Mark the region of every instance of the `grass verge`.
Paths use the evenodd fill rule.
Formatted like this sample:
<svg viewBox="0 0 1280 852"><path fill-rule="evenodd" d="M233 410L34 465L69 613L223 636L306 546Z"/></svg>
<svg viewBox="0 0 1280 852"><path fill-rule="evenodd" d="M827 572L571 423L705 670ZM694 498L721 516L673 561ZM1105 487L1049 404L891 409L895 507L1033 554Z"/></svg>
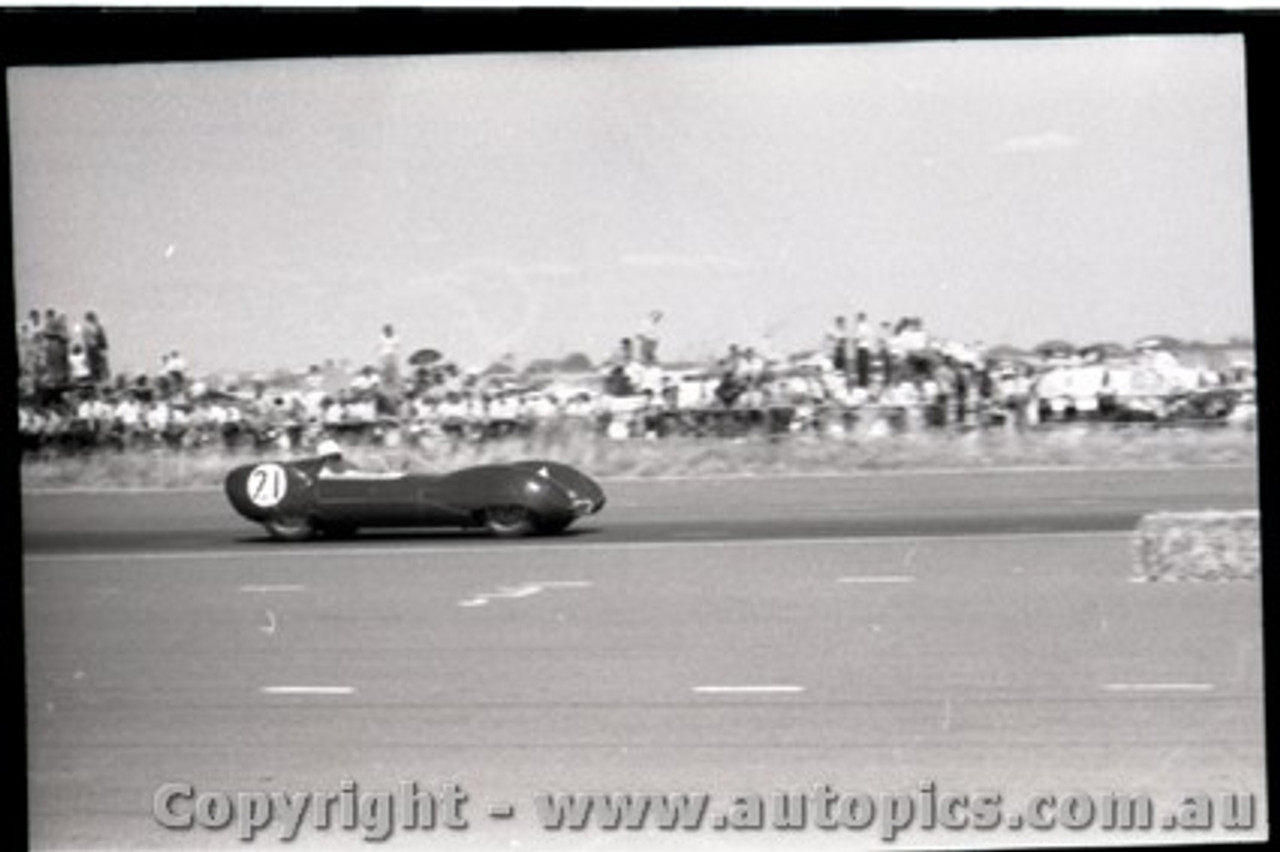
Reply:
<svg viewBox="0 0 1280 852"><path fill-rule="evenodd" d="M790 437L781 440L697 438L614 441L593 436L578 436L556 441L515 439L449 446L353 447L347 457L369 468L441 472L465 466L546 457L574 465L596 477L665 477L674 476L843 474L924 469L978 469L992 467L1175 467L1210 465L1253 465L1256 461L1256 433L1240 429L1103 429L1082 426L1045 429L1020 433L994 430L959 433L920 433L857 439ZM24 457L20 470L23 489L182 488L220 485L227 471L237 464L290 454L229 453L222 450L101 452L69 457Z"/></svg>

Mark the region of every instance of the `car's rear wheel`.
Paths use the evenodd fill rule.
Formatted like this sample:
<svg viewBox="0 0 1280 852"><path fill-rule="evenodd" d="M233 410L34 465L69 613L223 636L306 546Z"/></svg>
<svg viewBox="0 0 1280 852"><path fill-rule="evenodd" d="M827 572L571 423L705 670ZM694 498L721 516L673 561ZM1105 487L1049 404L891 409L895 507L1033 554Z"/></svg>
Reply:
<svg viewBox="0 0 1280 852"><path fill-rule="evenodd" d="M309 540L316 534L316 528L310 518L303 516L286 516L272 519L264 522L264 526L273 539L293 542Z"/></svg>
<svg viewBox="0 0 1280 852"><path fill-rule="evenodd" d="M332 523L327 523L319 527L319 531L327 538L336 539L348 539L354 537L358 531L358 527L352 524Z"/></svg>
<svg viewBox="0 0 1280 852"><path fill-rule="evenodd" d="M484 521L486 528L493 534L500 537L516 537L526 535L534 530L534 520L526 507L518 505L491 506L485 510Z"/></svg>
<svg viewBox="0 0 1280 852"><path fill-rule="evenodd" d="M536 531L540 534L557 534L562 532L573 522L574 518L560 518L562 519L550 520L540 519L536 520L534 524Z"/></svg>

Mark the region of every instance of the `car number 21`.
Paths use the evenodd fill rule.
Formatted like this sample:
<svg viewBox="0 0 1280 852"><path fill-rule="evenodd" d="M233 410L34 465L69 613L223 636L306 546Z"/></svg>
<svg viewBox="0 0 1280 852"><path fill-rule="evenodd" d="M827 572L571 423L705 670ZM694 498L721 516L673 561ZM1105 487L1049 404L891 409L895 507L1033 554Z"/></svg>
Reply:
<svg viewBox="0 0 1280 852"><path fill-rule="evenodd" d="M272 507L278 505L287 493L287 476L284 468L276 464L261 464L252 469L246 481L247 496L255 505L262 507Z"/></svg>

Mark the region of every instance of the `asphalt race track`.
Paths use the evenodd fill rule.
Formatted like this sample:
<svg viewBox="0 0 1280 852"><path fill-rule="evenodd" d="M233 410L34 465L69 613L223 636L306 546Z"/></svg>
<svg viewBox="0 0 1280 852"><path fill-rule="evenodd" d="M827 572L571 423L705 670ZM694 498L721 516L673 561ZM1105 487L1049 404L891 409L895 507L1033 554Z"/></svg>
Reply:
<svg viewBox="0 0 1280 852"><path fill-rule="evenodd" d="M1256 470L1218 468L1193 470L1050 471L608 482L608 507L566 536L513 542L456 532L396 532L336 542L279 545L232 513L220 492L24 495L24 596L28 687L30 834L34 848L249 848L233 829L163 829L152 817L153 796L165 783L186 782L198 791L337 791L350 779L363 791L393 790L407 780L433 792L454 783L467 792L467 829L398 830L388 842L425 848L853 848L886 846L876 830L547 831L535 820L533 797L548 792L708 792L716 803L738 794L812 791L816 785L878 797L935 783L937 791L997 791L1011 804L1037 793L1145 792L1161 803L1195 792L1258 794L1257 838L1266 826L1261 594L1257 583L1132 583L1129 529L1147 511L1256 508ZM1058 829L1055 833L906 831L894 846L1188 841L1185 832L1112 835ZM294 846L371 848L360 829L304 827ZM257 842L276 846L280 829L263 827ZM511 805L515 814L492 816L493 805Z"/></svg>

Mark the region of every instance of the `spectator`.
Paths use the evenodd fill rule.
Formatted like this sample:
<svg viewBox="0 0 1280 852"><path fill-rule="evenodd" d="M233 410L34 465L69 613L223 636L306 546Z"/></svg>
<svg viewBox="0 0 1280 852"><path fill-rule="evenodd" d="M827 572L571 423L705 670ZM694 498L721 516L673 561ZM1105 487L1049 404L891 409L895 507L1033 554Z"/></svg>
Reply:
<svg viewBox="0 0 1280 852"><path fill-rule="evenodd" d="M161 376L164 380L169 394L178 393L184 388L185 384L187 366L185 360L181 355L179 351L175 349L161 356Z"/></svg>
<svg viewBox="0 0 1280 852"><path fill-rule="evenodd" d="M660 393L663 381L666 376L664 370L655 362L650 362L646 364L641 364L635 373L639 380L634 383L643 391L650 391L654 393Z"/></svg>
<svg viewBox="0 0 1280 852"><path fill-rule="evenodd" d="M17 327L19 343L33 343L35 335L39 333L40 319L39 311L31 310L26 318L20 320Z"/></svg>
<svg viewBox="0 0 1280 852"><path fill-rule="evenodd" d="M953 379L952 384L955 403L955 419L956 423L963 425L968 423L969 401L973 380L972 376L973 370L972 365L967 363L955 363L953 369Z"/></svg>
<svg viewBox="0 0 1280 852"><path fill-rule="evenodd" d="M911 422L911 416L921 401L921 395L916 385L910 381L900 381L889 388L884 402L888 407L887 413L889 426L894 431L904 431Z"/></svg>
<svg viewBox="0 0 1280 852"><path fill-rule="evenodd" d="M935 366L931 379L935 390L932 401L933 409L930 416L930 425L945 426L952 420L953 411L958 414L957 392L959 368L955 361L949 357L944 357L940 363Z"/></svg>
<svg viewBox="0 0 1280 852"><path fill-rule="evenodd" d="M894 336L892 325L889 321L883 321L880 325L877 337L877 344L880 366L880 381L881 387L887 387L896 381L895 370L895 365L891 346Z"/></svg>
<svg viewBox="0 0 1280 852"><path fill-rule="evenodd" d="M904 319L904 324L901 331L901 345L907 360L908 376L913 380L920 380L928 376L931 370L932 363L928 354L929 342L921 319L917 317Z"/></svg>
<svg viewBox="0 0 1280 852"><path fill-rule="evenodd" d="M834 320L833 328L827 333L827 344L834 369L845 377L849 376L851 356L850 348L851 341L845 316L837 316Z"/></svg>
<svg viewBox="0 0 1280 852"><path fill-rule="evenodd" d="M370 365L365 365L352 379L350 384L351 390L357 394L362 394L371 393L376 390L379 384L379 379L374 367Z"/></svg>
<svg viewBox="0 0 1280 852"><path fill-rule="evenodd" d="M742 353L738 374L748 387L759 387L763 382L765 376L766 364L764 358L755 351L754 347L748 346Z"/></svg>
<svg viewBox="0 0 1280 852"><path fill-rule="evenodd" d="M895 363L894 385L900 384L904 380L910 380L914 378L912 370L912 357L917 339L914 334L912 318L902 317L894 327L894 331L890 344L891 356Z"/></svg>
<svg viewBox="0 0 1280 852"><path fill-rule="evenodd" d="M41 317L38 310L31 310L26 319L19 323L18 328L20 397L24 399L34 395L37 384L36 378L40 362L41 335L42 329Z"/></svg>
<svg viewBox="0 0 1280 852"><path fill-rule="evenodd" d="M460 438L464 437L470 418L469 408L459 392L450 391L446 393L445 400L439 405L437 413L441 422L441 427L444 433L454 438Z"/></svg>
<svg viewBox="0 0 1280 852"><path fill-rule="evenodd" d="M93 378L89 357L83 342L77 335L70 345L68 356L69 379L72 384L78 387L86 387L92 384Z"/></svg>
<svg viewBox="0 0 1280 852"><path fill-rule="evenodd" d="M164 432L170 421L170 407L164 399L157 399L147 406L143 413L143 424L153 436L158 436Z"/></svg>
<svg viewBox="0 0 1280 852"><path fill-rule="evenodd" d="M590 394L583 392L578 392L571 396L565 405L565 414L568 418L582 422L588 421L595 416L595 412Z"/></svg>
<svg viewBox="0 0 1280 852"><path fill-rule="evenodd" d="M864 312L859 312L856 316L854 330L854 342L855 346L854 361L854 369L857 386L864 389L868 387L870 380L872 350L874 343L872 328Z"/></svg>
<svg viewBox="0 0 1280 852"><path fill-rule="evenodd" d="M640 347L640 362L646 366L657 364L657 351L659 343L658 328L664 313L660 310L654 310L649 313L641 330L635 337Z"/></svg>
<svg viewBox="0 0 1280 852"><path fill-rule="evenodd" d="M68 383L69 375L68 352L68 335L65 316L50 308L46 310L42 333L42 356L41 385L48 401L55 401L60 398Z"/></svg>
<svg viewBox="0 0 1280 852"><path fill-rule="evenodd" d="M323 390L324 384L324 375L321 367L317 364L311 364L308 368L304 381L306 388L310 391Z"/></svg>
<svg viewBox="0 0 1280 852"><path fill-rule="evenodd" d="M320 407L321 408L320 419L323 426L332 427L345 422L346 416L345 406L341 401L341 395L337 401L327 396L322 399Z"/></svg>
<svg viewBox="0 0 1280 852"><path fill-rule="evenodd" d="M496 394L491 401L487 411L488 433L490 437L503 437L514 431L517 425L517 405L512 393L505 390Z"/></svg>
<svg viewBox="0 0 1280 852"><path fill-rule="evenodd" d="M98 318L95 311L90 310L85 313L82 327L84 344L87 351L92 383L97 384L105 382L110 378L109 362L107 352L109 347L105 329Z"/></svg>
<svg viewBox="0 0 1280 852"><path fill-rule="evenodd" d="M723 371L727 371L736 376L741 372L742 366L742 354L737 343L729 344L727 356L720 361L720 366Z"/></svg>
<svg viewBox="0 0 1280 852"><path fill-rule="evenodd" d="M663 375L661 380L660 397L663 407L668 411L675 412L679 407L679 385L668 375Z"/></svg>
<svg viewBox="0 0 1280 852"><path fill-rule="evenodd" d="M382 329L378 350L378 362L383 386L391 393L399 394L399 358L400 340L391 324L385 324Z"/></svg>
<svg viewBox="0 0 1280 852"><path fill-rule="evenodd" d="M639 392L645 387L649 372L648 368L638 360L632 360L623 365L623 369L629 386L631 388L630 393L634 394ZM660 369L655 366L654 369L660 373Z"/></svg>
<svg viewBox="0 0 1280 852"><path fill-rule="evenodd" d="M617 353L613 359L611 359L611 363L617 365L626 365L632 363L635 359L633 339L628 337L620 339Z"/></svg>
<svg viewBox="0 0 1280 852"><path fill-rule="evenodd" d="M745 385L732 370L725 369L715 390L715 397L723 407L731 409L745 390Z"/></svg>
<svg viewBox="0 0 1280 852"><path fill-rule="evenodd" d="M622 365L615 365L609 371L604 380L604 392L610 396L627 396L633 393L634 389Z"/></svg>
<svg viewBox="0 0 1280 852"><path fill-rule="evenodd" d="M317 457L321 460L320 476L340 476L351 472L355 469L351 463L344 459L342 447L335 441L331 439L325 439L320 442L316 450Z"/></svg>

